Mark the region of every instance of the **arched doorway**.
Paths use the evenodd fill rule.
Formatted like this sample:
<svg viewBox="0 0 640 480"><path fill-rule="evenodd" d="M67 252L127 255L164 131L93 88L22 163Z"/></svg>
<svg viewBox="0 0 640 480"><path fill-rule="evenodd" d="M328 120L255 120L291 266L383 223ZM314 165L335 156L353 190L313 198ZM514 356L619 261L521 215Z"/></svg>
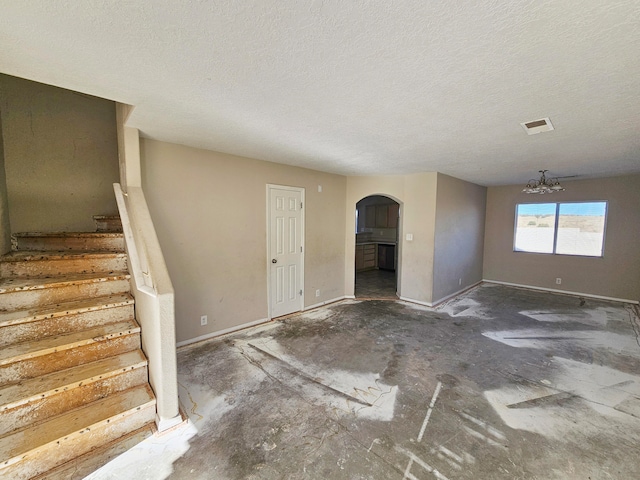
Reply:
<svg viewBox="0 0 640 480"><path fill-rule="evenodd" d="M355 286L354 290L356 298L372 298L397 299L398 245L398 236L400 221L400 204L393 199L383 195L371 195L360 200L356 205L355 234Z"/></svg>

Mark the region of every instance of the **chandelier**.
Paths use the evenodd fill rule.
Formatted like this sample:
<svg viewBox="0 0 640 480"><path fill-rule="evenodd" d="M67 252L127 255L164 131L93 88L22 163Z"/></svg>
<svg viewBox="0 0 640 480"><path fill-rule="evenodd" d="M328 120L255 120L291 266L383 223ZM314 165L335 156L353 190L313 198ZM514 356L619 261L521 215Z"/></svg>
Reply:
<svg viewBox="0 0 640 480"><path fill-rule="evenodd" d="M566 190L561 186L557 178L546 178L545 173L549 170L540 170L541 176L539 180L532 179L528 181L528 182L522 191L523 193L532 194L541 194L552 193Z"/></svg>

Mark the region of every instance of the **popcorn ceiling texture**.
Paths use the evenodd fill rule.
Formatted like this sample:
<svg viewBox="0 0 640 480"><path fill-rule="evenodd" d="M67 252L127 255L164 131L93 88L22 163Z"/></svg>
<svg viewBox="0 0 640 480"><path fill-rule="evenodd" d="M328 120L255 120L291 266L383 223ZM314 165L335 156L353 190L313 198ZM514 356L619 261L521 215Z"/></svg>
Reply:
<svg viewBox="0 0 640 480"><path fill-rule="evenodd" d="M165 0L124 3L99 0L52 2L38 0L26 3L2 0L2 43L0 71L135 105L130 124L150 138L342 174L387 174L437 171L483 185L522 183L540 168L549 168L553 175L609 176L639 171L640 119L640 5L637 1L531 2L488 1L460 2L407 0L402 2L337 1L283 2L274 0L173 2ZM549 116L557 130L528 137L518 123Z"/></svg>

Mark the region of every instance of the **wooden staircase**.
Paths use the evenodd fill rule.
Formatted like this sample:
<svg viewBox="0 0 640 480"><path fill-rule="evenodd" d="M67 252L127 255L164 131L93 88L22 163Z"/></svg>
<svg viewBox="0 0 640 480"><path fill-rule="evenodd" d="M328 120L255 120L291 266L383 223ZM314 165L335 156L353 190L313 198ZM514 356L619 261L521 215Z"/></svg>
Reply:
<svg viewBox="0 0 640 480"><path fill-rule="evenodd" d="M0 258L0 479L82 478L114 456L153 433L155 426L155 399L148 382L147 361L140 347L140 328L135 320L122 233L117 232L119 219L111 217L96 217L97 233L26 233L13 235L12 251Z"/></svg>

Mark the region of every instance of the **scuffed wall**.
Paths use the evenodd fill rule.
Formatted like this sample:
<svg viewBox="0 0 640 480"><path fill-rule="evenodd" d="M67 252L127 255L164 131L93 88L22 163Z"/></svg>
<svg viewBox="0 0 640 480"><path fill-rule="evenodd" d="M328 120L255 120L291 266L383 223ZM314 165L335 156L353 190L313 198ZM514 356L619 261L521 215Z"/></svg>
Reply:
<svg viewBox="0 0 640 480"><path fill-rule="evenodd" d="M267 183L305 188L305 246L304 307L344 297L344 206L346 190L346 177L146 139L141 139L142 178L144 191L175 291L176 336L179 343L268 318L267 267ZM208 315L208 325L200 326L200 315ZM320 290L320 296L315 296L316 290Z"/></svg>
<svg viewBox="0 0 640 480"><path fill-rule="evenodd" d="M72 231L95 230L91 215L117 213L112 184L119 180L115 112L114 102L47 85L0 74L0 106L4 139L6 182L12 232L33 231Z"/></svg>

